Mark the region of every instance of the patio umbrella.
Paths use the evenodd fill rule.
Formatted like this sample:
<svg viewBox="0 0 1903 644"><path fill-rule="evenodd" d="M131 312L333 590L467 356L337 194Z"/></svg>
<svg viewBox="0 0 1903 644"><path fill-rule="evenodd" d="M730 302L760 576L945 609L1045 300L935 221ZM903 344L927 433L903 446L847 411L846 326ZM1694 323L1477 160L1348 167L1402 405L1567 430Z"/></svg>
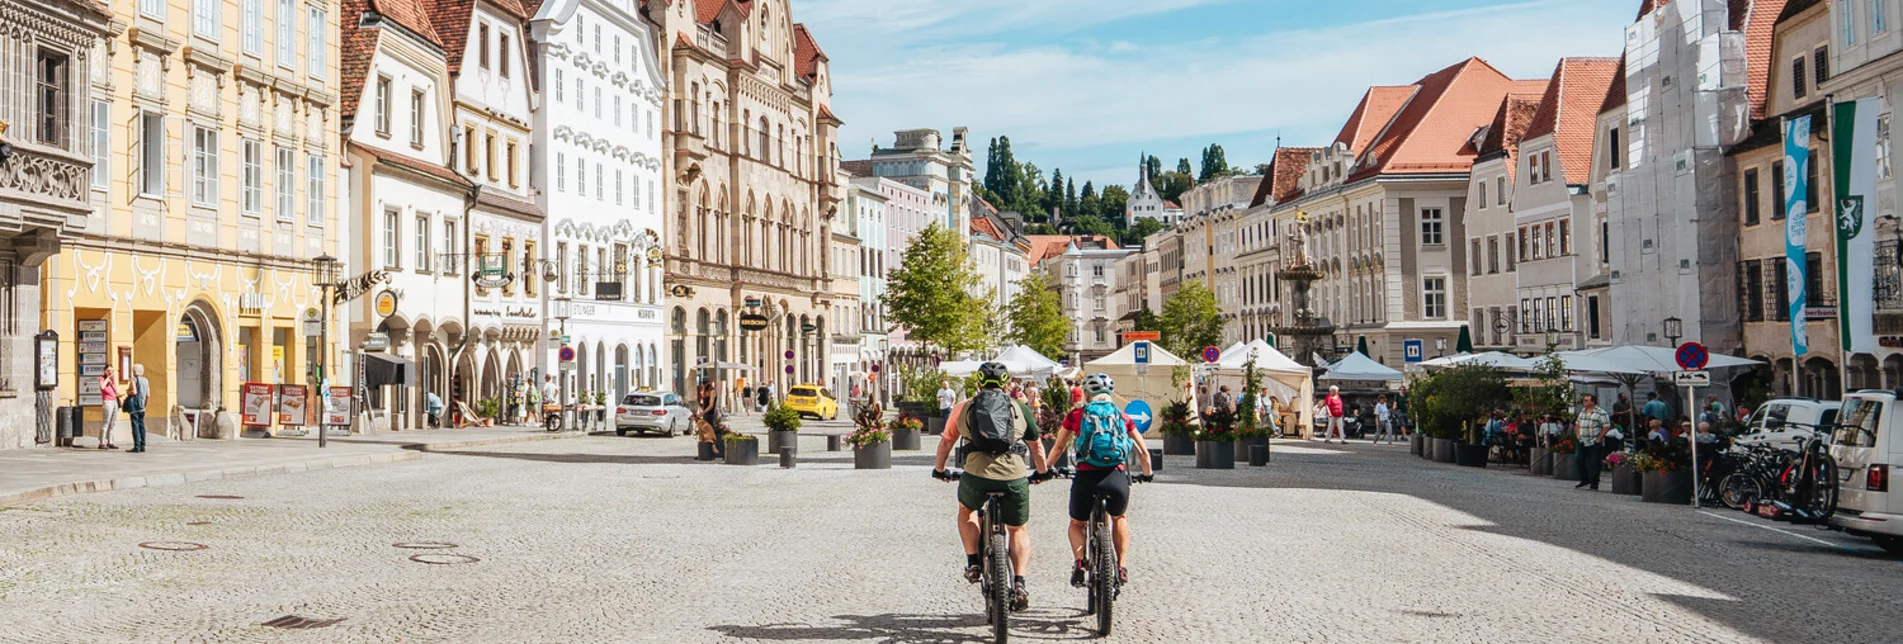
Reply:
<svg viewBox="0 0 1903 644"><path fill-rule="evenodd" d="M1456 345L1456 353L1473 353L1473 345L1468 325L1461 325Z"/></svg>
<svg viewBox="0 0 1903 644"><path fill-rule="evenodd" d="M1529 371L1537 369L1541 363L1538 358L1528 359L1497 351L1479 353L1466 353L1432 359L1419 363L1425 368L1444 368L1463 365L1486 366L1509 371Z"/></svg>
<svg viewBox="0 0 1903 644"><path fill-rule="evenodd" d="M1357 340L1356 352L1361 354L1368 357L1369 353L1365 336L1361 336Z"/></svg>
<svg viewBox="0 0 1903 644"><path fill-rule="evenodd" d="M1571 370L1572 354L1585 356L1588 363L1651 373L1666 373L1680 370L1676 360L1676 350L1670 347L1635 345L1626 345L1606 348L1563 353ZM1705 368L1712 369L1758 365L1763 363L1759 361L1712 353ZM1593 371L1604 371L1604 369L1585 369Z"/></svg>

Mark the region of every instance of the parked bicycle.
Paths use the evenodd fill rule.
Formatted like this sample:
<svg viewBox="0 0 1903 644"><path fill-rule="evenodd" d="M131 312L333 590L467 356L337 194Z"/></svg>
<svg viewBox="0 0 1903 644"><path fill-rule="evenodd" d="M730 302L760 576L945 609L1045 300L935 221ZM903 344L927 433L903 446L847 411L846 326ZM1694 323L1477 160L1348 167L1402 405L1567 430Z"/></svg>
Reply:
<svg viewBox="0 0 1903 644"><path fill-rule="evenodd" d="M1838 468L1828 450L1829 428L1825 426L1801 426L1809 434L1796 451L1760 445L1750 449L1738 471L1726 477L1721 484L1720 498L1724 504L1776 520L1798 523L1824 523L1835 512L1837 500Z"/></svg>

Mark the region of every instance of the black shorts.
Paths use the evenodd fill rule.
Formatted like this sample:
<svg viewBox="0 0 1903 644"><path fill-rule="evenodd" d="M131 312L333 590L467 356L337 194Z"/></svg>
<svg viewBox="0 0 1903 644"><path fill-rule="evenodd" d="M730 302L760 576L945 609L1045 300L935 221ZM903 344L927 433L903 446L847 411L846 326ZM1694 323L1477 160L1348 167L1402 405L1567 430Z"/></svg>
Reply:
<svg viewBox="0 0 1903 644"><path fill-rule="evenodd" d="M1099 494L1106 498L1108 514L1112 516L1121 516L1126 512L1129 502L1131 481L1126 470L1079 470L1073 475L1069 506L1069 513L1072 519L1079 521L1089 521L1093 508L1093 497Z"/></svg>

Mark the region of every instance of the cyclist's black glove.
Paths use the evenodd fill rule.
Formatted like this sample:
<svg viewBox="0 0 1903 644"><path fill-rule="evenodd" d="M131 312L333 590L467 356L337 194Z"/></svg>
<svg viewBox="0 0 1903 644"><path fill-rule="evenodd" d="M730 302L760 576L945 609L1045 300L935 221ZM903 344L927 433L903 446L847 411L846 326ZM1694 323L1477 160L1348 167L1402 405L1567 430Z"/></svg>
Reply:
<svg viewBox="0 0 1903 644"><path fill-rule="evenodd" d="M1139 474L1132 477L1135 482L1142 483L1147 483L1154 482L1154 474Z"/></svg>
<svg viewBox="0 0 1903 644"><path fill-rule="evenodd" d="M1050 480L1056 477L1055 473L1047 469L1047 470L1033 474L1030 479L1033 484L1039 483Z"/></svg>
<svg viewBox="0 0 1903 644"><path fill-rule="evenodd" d="M950 481L954 479L947 471L936 469L932 471L932 478L945 481Z"/></svg>

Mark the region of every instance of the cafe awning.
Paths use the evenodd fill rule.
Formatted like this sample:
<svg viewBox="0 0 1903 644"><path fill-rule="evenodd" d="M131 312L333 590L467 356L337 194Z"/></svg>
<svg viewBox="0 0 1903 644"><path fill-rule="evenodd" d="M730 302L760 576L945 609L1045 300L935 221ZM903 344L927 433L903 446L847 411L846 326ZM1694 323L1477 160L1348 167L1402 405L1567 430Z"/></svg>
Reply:
<svg viewBox="0 0 1903 644"><path fill-rule="evenodd" d="M361 354L364 363L365 386L376 387L387 385L416 386L416 371L414 365L410 360L382 353L368 352Z"/></svg>

